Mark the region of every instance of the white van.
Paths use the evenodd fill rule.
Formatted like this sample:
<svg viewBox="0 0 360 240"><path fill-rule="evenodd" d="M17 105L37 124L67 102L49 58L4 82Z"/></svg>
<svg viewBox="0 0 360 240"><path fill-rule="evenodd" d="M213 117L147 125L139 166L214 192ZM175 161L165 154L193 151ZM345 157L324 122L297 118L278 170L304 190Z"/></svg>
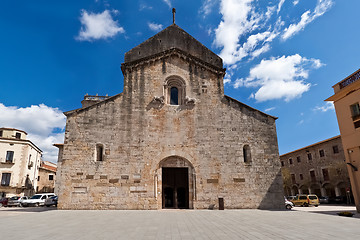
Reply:
<svg viewBox="0 0 360 240"><path fill-rule="evenodd" d="M35 195L28 199L23 201L22 204L23 207L32 206L44 206L45 200L50 197L56 195L53 193L38 193L40 194L35 194Z"/></svg>

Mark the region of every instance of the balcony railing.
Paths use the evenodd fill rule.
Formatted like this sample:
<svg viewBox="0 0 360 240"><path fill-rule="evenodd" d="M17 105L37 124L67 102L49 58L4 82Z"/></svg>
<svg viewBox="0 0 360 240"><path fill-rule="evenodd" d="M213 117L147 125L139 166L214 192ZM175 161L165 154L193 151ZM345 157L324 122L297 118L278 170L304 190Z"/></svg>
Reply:
<svg viewBox="0 0 360 240"><path fill-rule="evenodd" d="M356 81L360 78L360 69L354 73L339 83L339 85L340 89L341 89L347 86Z"/></svg>

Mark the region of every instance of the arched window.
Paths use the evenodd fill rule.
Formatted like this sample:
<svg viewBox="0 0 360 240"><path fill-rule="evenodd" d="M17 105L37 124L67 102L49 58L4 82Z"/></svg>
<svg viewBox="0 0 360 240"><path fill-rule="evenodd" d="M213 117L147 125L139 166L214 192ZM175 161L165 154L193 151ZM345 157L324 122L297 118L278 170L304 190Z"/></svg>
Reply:
<svg viewBox="0 0 360 240"><path fill-rule="evenodd" d="M244 163L251 163L251 153L249 145L244 145L243 150Z"/></svg>
<svg viewBox="0 0 360 240"><path fill-rule="evenodd" d="M170 92L170 104L173 105L179 105L178 102L179 104L178 88L176 87L171 87Z"/></svg>
<svg viewBox="0 0 360 240"><path fill-rule="evenodd" d="M172 76L166 79L164 86L164 94L166 103L172 105L181 105L185 103L186 89L185 82L180 77L176 76Z"/></svg>

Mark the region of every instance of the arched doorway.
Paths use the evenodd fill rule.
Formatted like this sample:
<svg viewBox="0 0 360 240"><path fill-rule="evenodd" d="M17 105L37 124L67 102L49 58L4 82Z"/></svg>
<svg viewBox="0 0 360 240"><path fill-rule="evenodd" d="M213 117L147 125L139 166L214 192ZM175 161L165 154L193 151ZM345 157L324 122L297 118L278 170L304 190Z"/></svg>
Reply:
<svg viewBox="0 0 360 240"><path fill-rule="evenodd" d="M172 156L166 158L159 163L159 172L161 175L161 182L159 182L159 190L161 190L161 204L162 208L169 208L186 209L193 208L193 203L195 199L195 173L194 169L192 165L189 161L184 158L177 156Z"/></svg>
<svg viewBox="0 0 360 240"><path fill-rule="evenodd" d="M317 184L313 184L310 186L311 194L314 194L318 196L318 197L321 196L321 189L319 185Z"/></svg>
<svg viewBox="0 0 360 240"><path fill-rule="evenodd" d="M309 191L307 186L306 185L302 185L300 188L301 195L302 194L309 194Z"/></svg>
<svg viewBox="0 0 360 240"><path fill-rule="evenodd" d="M299 190L297 186L295 185L293 185L291 189L291 192L294 197L296 195L299 194Z"/></svg>

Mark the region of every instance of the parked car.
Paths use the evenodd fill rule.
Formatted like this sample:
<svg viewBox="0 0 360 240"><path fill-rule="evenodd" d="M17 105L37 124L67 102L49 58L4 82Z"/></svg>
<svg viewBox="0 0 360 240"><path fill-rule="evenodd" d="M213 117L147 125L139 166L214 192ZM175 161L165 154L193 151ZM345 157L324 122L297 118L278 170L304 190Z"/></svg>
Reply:
<svg viewBox="0 0 360 240"><path fill-rule="evenodd" d="M338 204L346 204L347 200L346 196L336 196L335 198L335 202Z"/></svg>
<svg viewBox="0 0 360 240"><path fill-rule="evenodd" d="M320 198L319 196L319 202L322 204L328 204L329 202L329 197L325 196L321 196Z"/></svg>
<svg viewBox="0 0 360 240"><path fill-rule="evenodd" d="M58 200L58 196L52 196L48 198L45 200L45 206L48 207L52 206L53 204L56 208L57 206Z"/></svg>
<svg viewBox="0 0 360 240"><path fill-rule="evenodd" d="M22 206L22 203L23 201L28 199L28 197L26 196L15 196L11 197L8 201L8 204L6 204L10 207L15 206Z"/></svg>
<svg viewBox="0 0 360 240"><path fill-rule="evenodd" d="M55 194L53 193L42 193L40 194L36 194L30 198L22 202L22 206L26 207L29 206L44 206L45 202L46 199L50 197L55 196Z"/></svg>
<svg viewBox="0 0 360 240"><path fill-rule="evenodd" d="M289 210L291 210L294 206L294 204L292 202L288 201L289 200L285 197L284 196L285 204L285 208Z"/></svg>
<svg viewBox="0 0 360 240"><path fill-rule="evenodd" d="M289 196L285 198L289 201L291 201L295 198L297 197L295 196Z"/></svg>
<svg viewBox="0 0 360 240"><path fill-rule="evenodd" d="M2 206L6 207L8 203L8 199L10 198L5 198L7 197L0 199L0 207L4 207Z"/></svg>
<svg viewBox="0 0 360 240"><path fill-rule="evenodd" d="M308 207L306 206L314 205L316 208L320 204L319 201L318 197L316 195L312 194L308 195L300 194L296 196L296 198L291 201L295 206L303 206Z"/></svg>

